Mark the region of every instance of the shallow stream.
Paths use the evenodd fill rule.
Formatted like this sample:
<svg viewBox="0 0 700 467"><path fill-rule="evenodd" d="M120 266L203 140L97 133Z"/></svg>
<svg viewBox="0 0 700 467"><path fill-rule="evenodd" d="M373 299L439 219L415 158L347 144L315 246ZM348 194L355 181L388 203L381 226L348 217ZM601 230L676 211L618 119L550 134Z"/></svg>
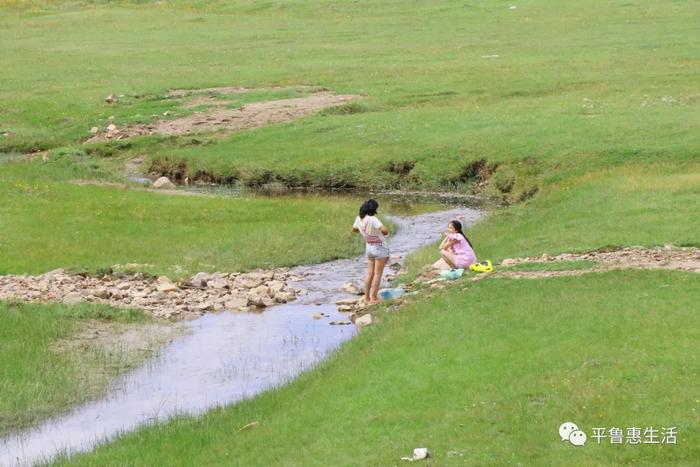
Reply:
<svg viewBox="0 0 700 467"><path fill-rule="evenodd" d="M0 465L26 465L49 460L60 452L73 453L88 450L121 432L130 431L145 423L165 420L177 414L197 414L216 406L234 403L290 381L301 372L312 368L357 332L353 325L330 325L330 321L346 321L347 314L338 312L334 302L349 295L341 290L343 283L352 281L360 285L366 268L364 256L293 268L292 272L303 273L303 279L292 285L309 290L307 294L290 303L272 307L261 313L211 313L186 323L190 332L169 344L145 365L121 377L111 389L109 396L86 404L33 428L0 441ZM398 228L397 233L388 239L392 253L401 260L409 253L437 240L448 221L457 218L469 226L481 216L483 211L467 207L446 208L445 203L430 202L419 206L408 204L405 197L397 198L393 209L391 200L379 197L380 203L389 212L423 212L412 216L387 216ZM320 320L311 318L316 312L329 315Z"/></svg>

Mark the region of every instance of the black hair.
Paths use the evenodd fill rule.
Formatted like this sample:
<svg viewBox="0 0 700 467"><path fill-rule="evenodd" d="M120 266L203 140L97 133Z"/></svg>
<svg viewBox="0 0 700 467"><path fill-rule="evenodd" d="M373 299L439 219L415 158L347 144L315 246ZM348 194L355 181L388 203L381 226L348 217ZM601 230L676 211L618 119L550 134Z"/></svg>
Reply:
<svg viewBox="0 0 700 467"><path fill-rule="evenodd" d="M473 249L473 245L472 244L468 238L464 233L462 229L462 223L456 220L451 220L450 223L455 229L457 232L463 236L471 248Z"/></svg>
<svg viewBox="0 0 700 467"><path fill-rule="evenodd" d="M373 199L370 199L363 203L359 210L359 216L362 220L366 215L375 216L379 206L377 201Z"/></svg>

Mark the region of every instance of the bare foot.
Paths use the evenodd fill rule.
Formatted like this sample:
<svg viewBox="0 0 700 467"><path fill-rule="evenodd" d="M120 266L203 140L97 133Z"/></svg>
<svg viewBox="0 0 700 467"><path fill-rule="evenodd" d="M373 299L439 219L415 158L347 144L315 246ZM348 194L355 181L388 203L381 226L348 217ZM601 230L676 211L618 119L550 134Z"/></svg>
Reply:
<svg viewBox="0 0 700 467"><path fill-rule="evenodd" d="M372 305L373 305L381 303L381 300L377 298L374 298L370 300L369 304Z"/></svg>

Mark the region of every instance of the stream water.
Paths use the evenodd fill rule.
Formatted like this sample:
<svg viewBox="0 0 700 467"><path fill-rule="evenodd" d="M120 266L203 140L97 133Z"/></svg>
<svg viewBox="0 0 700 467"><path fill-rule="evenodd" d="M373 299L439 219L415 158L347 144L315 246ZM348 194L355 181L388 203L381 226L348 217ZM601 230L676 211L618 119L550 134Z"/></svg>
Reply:
<svg viewBox="0 0 700 467"><path fill-rule="evenodd" d="M301 372L311 368L357 332L354 326L328 325L332 320L347 320L347 315L339 312L334 304L337 299L349 297L341 289L342 284L351 280L360 284L366 268L364 256L293 268L304 277L294 286L307 289L309 293L292 303L272 307L261 313L211 313L186 323L191 331L167 346L145 365L125 375L116 382L108 397L88 403L38 426L0 441L0 465L27 465L48 460L60 453L74 453L88 450L122 432L133 430L142 424L165 420L176 414L197 414L216 406L233 403L288 382ZM454 208L410 216L388 216L398 228L397 234L389 238L392 254L402 258L408 253L437 240L448 221L457 217L469 226L480 217L483 211L465 207ZM312 319L313 313L326 313L328 317L320 320Z"/></svg>

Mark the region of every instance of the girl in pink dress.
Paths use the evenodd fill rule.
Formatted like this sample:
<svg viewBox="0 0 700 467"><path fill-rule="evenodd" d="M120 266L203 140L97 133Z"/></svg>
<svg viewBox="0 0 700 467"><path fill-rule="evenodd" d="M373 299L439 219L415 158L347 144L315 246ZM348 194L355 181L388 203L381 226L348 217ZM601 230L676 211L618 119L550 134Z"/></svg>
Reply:
<svg viewBox="0 0 700 467"><path fill-rule="evenodd" d="M463 232L462 225L459 221L454 220L449 222L447 229L445 238L440 245L440 252L441 256L450 267L454 269L465 269L477 262L476 256L470 241Z"/></svg>

